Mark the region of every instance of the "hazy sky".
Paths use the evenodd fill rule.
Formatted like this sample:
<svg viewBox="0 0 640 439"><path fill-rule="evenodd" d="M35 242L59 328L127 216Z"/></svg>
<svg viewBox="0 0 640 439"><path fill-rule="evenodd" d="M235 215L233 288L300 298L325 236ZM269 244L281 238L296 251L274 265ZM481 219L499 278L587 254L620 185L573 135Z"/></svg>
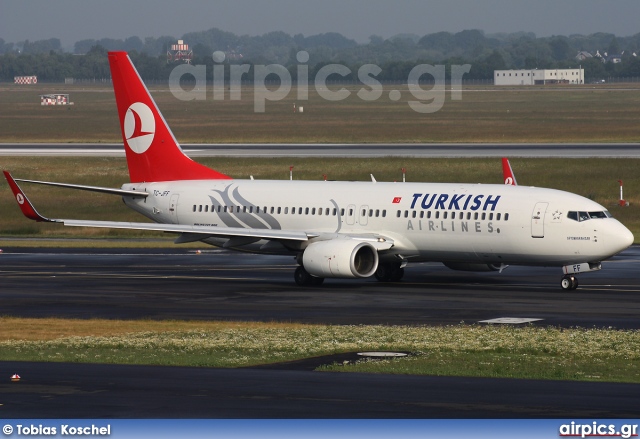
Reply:
<svg viewBox="0 0 640 439"><path fill-rule="evenodd" d="M369 36L375 34L386 37L401 33L414 33L420 35L441 31L456 32L467 29L481 29L487 33L525 31L535 32L539 36L579 34L607 32L626 37L640 32L640 0L537 0L533 1L503 0L223 0L214 1L194 0L21 0L0 0L0 37L9 42L54 38L60 38L64 47L70 47L78 40L91 38L98 39L106 37L122 39L136 35L140 37L168 35L179 37L188 32L204 30L215 27L238 34L259 35L271 31L282 30L291 34L301 33L306 36L327 32L338 32L359 42L367 42Z"/></svg>

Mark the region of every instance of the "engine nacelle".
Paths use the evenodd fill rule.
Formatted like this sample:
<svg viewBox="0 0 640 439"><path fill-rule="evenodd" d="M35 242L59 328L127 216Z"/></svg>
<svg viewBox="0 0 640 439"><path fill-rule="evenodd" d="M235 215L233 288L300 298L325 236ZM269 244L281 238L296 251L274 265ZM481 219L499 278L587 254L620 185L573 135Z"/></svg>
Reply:
<svg viewBox="0 0 640 439"><path fill-rule="evenodd" d="M305 270L311 275L322 278L365 278L373 275L378 267L378 253L374 246L368 243L349 239L337 239L312 243L305 249L302 258L302 264Z"/></svg>
<svg viewBox="0 0 640 439"><path fill-rule="evenodd" d="M506 266L498 264L459 263L445 262L444 265L450 269L459 271L482 272L500 271L506 267Z"/></svg>

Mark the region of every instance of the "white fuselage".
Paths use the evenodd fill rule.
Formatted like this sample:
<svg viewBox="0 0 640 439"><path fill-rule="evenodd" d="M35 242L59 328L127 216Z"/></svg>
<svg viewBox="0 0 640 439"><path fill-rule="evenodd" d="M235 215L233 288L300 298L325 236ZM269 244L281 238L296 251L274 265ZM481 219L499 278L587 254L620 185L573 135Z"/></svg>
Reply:
<svg viewBox="0 0 640 439"><path fill-rule="evenodd" d="M125 204L156 222L212 227L233 227L296 230L319 235L318 239L328 239L332 236L369 234L393 240L393 248L380 252L381 259L400 256L415 261L429 261L560 266L607 259L633 243L633 237L627 228L610 216L604 207L586 198L559 190L507 185L417 183L241 180L208 180L126 184L122 188L144 190L150 194L146 199L125 197ZM265 242L247 242L231 246L240 250L270 253L279 252L300 252L303 248L264 246ZM569 212L593 214L588 220L569 219ZM224 245L227 238L206 238L209 244Z"/></svg>

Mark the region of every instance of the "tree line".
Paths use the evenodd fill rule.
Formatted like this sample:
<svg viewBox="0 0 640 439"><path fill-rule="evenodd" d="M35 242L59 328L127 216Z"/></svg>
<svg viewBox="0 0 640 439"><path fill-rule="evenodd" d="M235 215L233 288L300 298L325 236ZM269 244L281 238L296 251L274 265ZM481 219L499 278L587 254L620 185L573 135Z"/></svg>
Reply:
<svg viewBox="0 0 640 439"><path fill-rule="evenodd" d="M310 78L323 66L332 63L346 65L355 73L363 64L377 64L383 71L376 78L381 81L404 81L413 67L419 64L472 65L470 72L465 75L466 79L493 79L493 70L531 68L571 68L584 67L586 80L609 77L640 77L640 41L640 33L629 37L621 37L606 33L567 36L537 37L531 33L486 34L478 30L467 30L457 33L441 32L424 35L402 34L386 39L373 35L366 44L360 44L337 33L326 33L306 37L300 33L292 36L284 32L272 32L259 36L241 36L214 28L206 31L185 34L182 38L193 50L193 64L213 66L212 52L219 51L226 53L225 63L256 65L279 64L285 66L295 80L298 66L297 53L307 51ZM134 36L124 39L89 39L76 42L73 53L63 51L59 39L7 43L0 38L0 81L13 81L14 76L35 75L42 81L62 81L69 76L78 79L101 79L110 77L106 52L110 50L124 50L129 52L142 77L147 80L166 81L175 65L167 63L167 51L178 39L171 36L141 38ZM574 57L580 51L621 54L622 63L603 63L597 57L579 61ZM356 80L353 76L335 79ZM208 75L212 75L212 68L207 68Z"/></svg>

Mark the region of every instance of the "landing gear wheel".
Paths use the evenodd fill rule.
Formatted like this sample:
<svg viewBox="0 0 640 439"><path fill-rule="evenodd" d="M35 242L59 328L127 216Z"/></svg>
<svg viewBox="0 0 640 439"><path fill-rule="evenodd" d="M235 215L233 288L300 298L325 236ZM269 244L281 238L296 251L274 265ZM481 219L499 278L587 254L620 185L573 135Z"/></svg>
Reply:
<svg viewBox="0 0 640 439"><path fill-rule="evenodd" d="M324 278L317 277L313 276L306 271L302 265L296 268L294 275L294 279L297 285L302 286L319 286L323 284Z"/></svg>
<svg viewBox="0 0 640 439"><path fill-rule="evenodd" d="M379 264L377 269L374 275L377 280L383 282L396 282L401 280L404 274L404 269L395 264L390 264Z"/></svg>
<svg viewBox="0 0 640 439"><path fill-rule="evenodd" d="M312 284L313 278L302 266L298 266L300 267L297 267L294 273L294 279L297 285L302 286L307 286Z"/></svg>
<svg viewBox="0 0 640 439"><path fill-rule="evenodd" d="M574 290L576 290L579 284L578 279L579 278L573 277L572 278L572 285L571 289Z"/></svg>
<svg viewBox="0 0 640 439"><path fill-rule="evenodd" d="M383 282L387 282L391 280L391 267L387 264L379 264L374 274L374 277L379 281Z"/></svg>
<svg viewBox="0 0 640 439"><path fill-rule="evenodd" d="M578 281L576 277L574 276L564 276L561 281L561 287L563 290L568 291L575 290L578 286Z"/></svg>

